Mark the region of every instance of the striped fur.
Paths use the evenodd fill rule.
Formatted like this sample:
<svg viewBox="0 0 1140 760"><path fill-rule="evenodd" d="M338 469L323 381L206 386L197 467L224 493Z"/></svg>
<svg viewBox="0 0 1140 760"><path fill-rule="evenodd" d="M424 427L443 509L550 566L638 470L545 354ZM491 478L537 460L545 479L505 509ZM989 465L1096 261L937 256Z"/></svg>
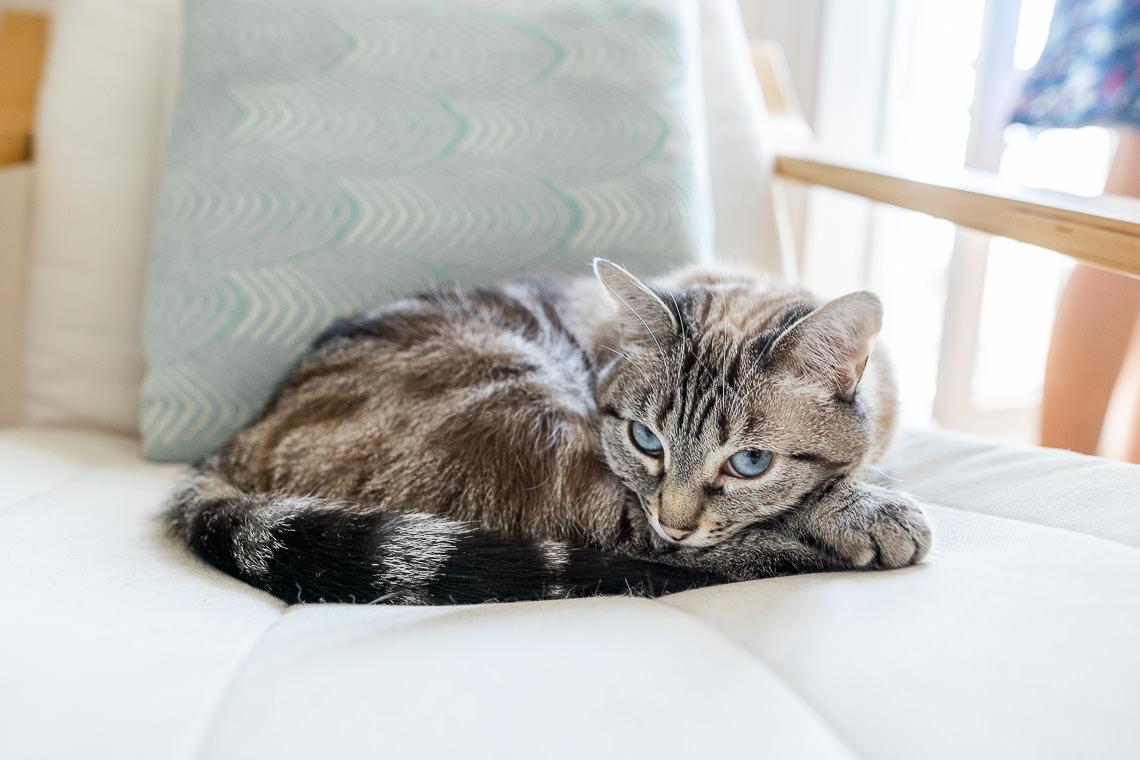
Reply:
<svg viewBox="0 0 1140 760"><path fill-rule="evenodd" d="M800 290L770 286L745 275L692 269L650 286L609 262L597 263L597 279L514 282L494 288L449 289L406 298L331 327L290 373L260 417L193 469L167 512L172 534L209 563L288 602L321 601L437 604L627 593L655 595L728 580L853 567L892 567L920 560L930 543L925 521L908 498L859 484L859 469L884 449L894 423L894 392L887 364L870 353L881 312L874 296L858 293L824 305ZM729 478L724 464L735 450L769 450L772 464L760 478ZM645 456L630 439L632 421L652 427L665 446L660 457Z"/></svg>
<svg viewBox="0 0 1140 760"><path fill-rule="evenodd" d="M539 541L513 540L471 524L423 513L394 513L313 498L244 494L215 474L197 473L173 500L168 516L172 532L212 566L290 603L337 602L341 603L448 604L554 599L617 594L653 596L722 582L726 579L708 571L654 562L554 540Z"/></svg>

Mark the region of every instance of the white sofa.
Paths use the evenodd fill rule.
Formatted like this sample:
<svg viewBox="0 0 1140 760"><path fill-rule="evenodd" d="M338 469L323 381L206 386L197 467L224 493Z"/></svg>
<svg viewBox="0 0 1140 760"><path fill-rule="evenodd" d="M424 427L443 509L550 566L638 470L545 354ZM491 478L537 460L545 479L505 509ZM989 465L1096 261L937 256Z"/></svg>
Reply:
<svg viewBox="0 0 1140 760"><path fill-rule="evenodd" d="M138 320L150 204L177 27L176 0L71 0L60 7L41 109L28 299L25 424L0 431L0 758L163 758L470 757L1137 758L1140 748L1140 468L1062 452L1000 446L940 432L902 434L882 467L887 475L929 504L938 543L925 564L897 572L806 576L710 588L651 601L623 598L452 608L285 606L200 564L165 541L155 518L179 468L146 463L139 455L133 414L142 367ZM702 3L711 183L719 249L733 256L778 250L768 211L764 118L751 79L737 12L729 0Z"/></svg>

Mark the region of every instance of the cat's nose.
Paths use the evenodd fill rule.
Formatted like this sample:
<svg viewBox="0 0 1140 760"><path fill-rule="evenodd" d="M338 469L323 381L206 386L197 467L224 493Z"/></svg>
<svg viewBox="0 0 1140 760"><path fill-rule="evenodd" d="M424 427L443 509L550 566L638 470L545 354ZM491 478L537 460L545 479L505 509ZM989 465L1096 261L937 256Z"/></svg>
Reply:
<svg viewBox="0 0 1140 760"><path fill-rule="evenodd" d="M662 525L661 527L666 534L675 540L680 541L689 535L694 531L691 529L678 529Z"/></svg>

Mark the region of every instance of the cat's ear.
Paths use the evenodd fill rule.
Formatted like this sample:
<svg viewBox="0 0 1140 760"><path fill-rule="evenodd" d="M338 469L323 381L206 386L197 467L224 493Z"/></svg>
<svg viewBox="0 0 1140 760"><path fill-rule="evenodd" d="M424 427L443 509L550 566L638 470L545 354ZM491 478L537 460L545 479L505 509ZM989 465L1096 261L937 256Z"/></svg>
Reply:
<svg viewBox="0 0 1140 760"><path fill-rule="evenodd" d="M773 360L800 378L821 385L839 397L848 400L852 398L864 371L882 322L882 306L878 297L866 290L849 294L829 302L802 319L777 340L770 353Z"/></svg>
<svg viewBox="0 0 1140 760"><path fill-rule="evenodd" d="M595 258L593 262L594 273L616 304L624 335L641 336L658 344L680 333L680 324L675 311L658 292L634 276L621 266L602 258Z"/></svg>

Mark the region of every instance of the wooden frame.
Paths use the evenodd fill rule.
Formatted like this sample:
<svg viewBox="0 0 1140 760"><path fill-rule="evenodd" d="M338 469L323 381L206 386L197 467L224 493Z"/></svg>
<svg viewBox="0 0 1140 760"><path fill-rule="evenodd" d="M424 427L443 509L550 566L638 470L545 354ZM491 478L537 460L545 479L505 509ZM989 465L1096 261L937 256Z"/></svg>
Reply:
<svg viewBox="0 0 1140 760"><path fill-rule="evenodd" d="M0 166L26 161L31 158L36 103L47 44L48 22L43 15L11 12L0 17Z"/></svg>
<svg viewBox="0 0 1140 760"><path fill-rule="evenodd" d="M1057 251L1087 264L1140 277L1140 199L1109 195L1091 198L1007 185L990 173L963 171L948 178L910 174L870 163L835 159L818 154L807 147L810 131L800 116L782 55L776 46L759 44L753 48L753 63L769 114L777 126L774 132L778 147L774 170L777 177L814 186L823 186L945 219L955 224Z"/></svg>
<svg viewBox="0 0 1140 760"><path fill-rule="evenodd" d="M0 14L0 424L11 424L19 421L22 402L24 324L29 238L32 139L39 84L47 44L48 20L42 15L18 13Z"/></svg>

